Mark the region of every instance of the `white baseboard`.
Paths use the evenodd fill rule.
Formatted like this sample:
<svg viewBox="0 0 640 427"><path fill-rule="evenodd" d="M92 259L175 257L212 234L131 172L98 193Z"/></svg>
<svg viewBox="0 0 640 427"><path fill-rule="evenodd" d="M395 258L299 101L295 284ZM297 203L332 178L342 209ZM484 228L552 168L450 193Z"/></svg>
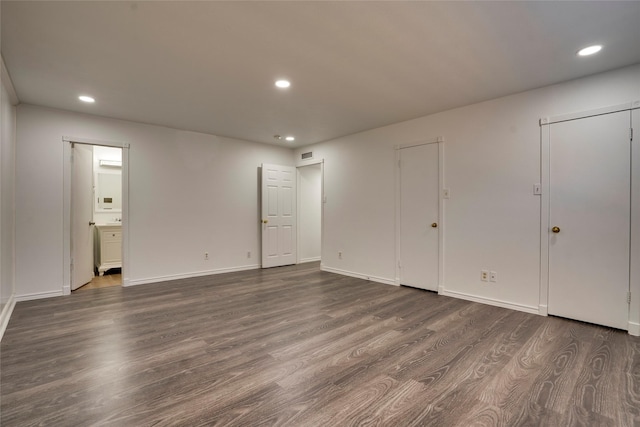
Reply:
<svg viewBox="0 0 640 427"><path fill-rule="evenodd" d="M307 258L298 260L298 264L321 261L321 257L313 257L311 258Z"/></svg>
<svg viewBox="0 0 640 427"><path fill-rule="evenodd" d="M640 336L640 323L633 322L629 322L628 327L628 333L633 336Z"/></svg>
<svg viewBox="0 0 640 427"><path fill-rule="evenodd" d="M18 295L14 298L16 302L33 300L53 297L62 296L63 294L62 290L57 291L52 291L35 293Z"/></svg>
<svg viewBox="0 0 640 427"><path fill-rule="evenodd" d="M458 292L444 290L439 294L446 296L485 304L514 310L534 314L540 314L538 307L529 306L518 304L487 298L476 296Z"/></svg>
<svg viewBox="0 0 640 427"><path fill-rule="evenodd" d="M546 305L539 305L538 315L539 314L543 316L548 316L548 306Z"/></svg>
<svg viewBox="0 0 640 427"><path fill-rule="evenodd" d="M123 287L168 281L190 278L234 272L257 269L261 266L255 263L254 265L249 265L236 267L224 268L179 274L173 275L159 276L140 279L128 280L128 283L123 281Z"/></svg>
<svg viewBox="0 0 640 427"><path fill-rule="evenodd" d="M0 341L1 341L4 333L8 325L12 313L15 306L16 301L13 294L12 294L5 305L0 315Z"/></svg>
<svg viewBox="0 0 640 427"><path fill-rule="evenodd" d="M375 282L380 283L396 286L399 286L394 279L382 278L374 276L370 276L363 274L353 272L334 268L321 265L321 270L324 271L330 272L347 276L354 277Z"/></svg>

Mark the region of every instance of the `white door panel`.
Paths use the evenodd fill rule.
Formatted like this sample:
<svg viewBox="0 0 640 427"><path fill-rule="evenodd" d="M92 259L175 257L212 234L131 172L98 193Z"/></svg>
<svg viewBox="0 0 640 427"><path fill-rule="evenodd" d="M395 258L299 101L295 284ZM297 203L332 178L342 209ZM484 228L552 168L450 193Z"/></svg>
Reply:
<svg viewBox="0 0 640 427"><path fill-rule="evenodd" d="M438 272L439 194L438 143L432 143L400 149L400 223L399 238L400 284L434 291L438 290Z"/></svg>
<svg viewBox="0 0 640 427"><path fill-rule="evenodd" d="M629 136L630 112L626 111L564 122L555 123L550 126L549 170L549 234L549 313L570 318L623 329L627 328L628 316L627 293L629 289L630 199L630 147Z"/></svg>
<svg viewBox="0 0 640 427"><path fill-rule="evenodd" d="M295 168L286 166L262 164L262 264L263 268L292 264L296 264L296 191Z"/></svg>
<svg viewBox="0 0 640 427"><path fill-rule="evenodd" d="M72 151L72 180L71 184L72 194L72 210L71 214L72 222L72 232L71 251L73 260L71 278L71 290L75 290L92 280L94 264L93 259L93 240L94 230L92 225L93 211L93 152L91 146L80 144L73 144Z"/></svg>

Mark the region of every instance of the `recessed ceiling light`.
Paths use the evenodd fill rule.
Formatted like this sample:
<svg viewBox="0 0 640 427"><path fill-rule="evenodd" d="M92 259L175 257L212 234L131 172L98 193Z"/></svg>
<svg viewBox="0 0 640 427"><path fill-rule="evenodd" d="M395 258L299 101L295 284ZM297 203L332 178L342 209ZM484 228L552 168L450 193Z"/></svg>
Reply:
<svg viewBox="0 0 640 427"><path fill-rule="evenodd" d="M586 47L577 52L579 56L587 56L592 55L598 52L602 49L602 45L594 45L592 46Z"/></svg>
<svg viewBox="0 0 640 427"><path fill-rule="evenodd" d="M295 137L291 136L288 136L284 139L287 139L285 140L291 142L295 140Z"/></svg>
<svg viewBox="0 0 640 427"><path fill-rule="evenodd" d="M95 99L93 97L84 95L82 95L78 97L78 99L84 102L89 103L94 103L95 101Z"/></svg>
<svg viewBox="0 0 640 427"><path fill-rule="evenodd" d="M291 83L287 80L277 80L275 83L276 86L280 88L286 88L290 87Z"/></svg>

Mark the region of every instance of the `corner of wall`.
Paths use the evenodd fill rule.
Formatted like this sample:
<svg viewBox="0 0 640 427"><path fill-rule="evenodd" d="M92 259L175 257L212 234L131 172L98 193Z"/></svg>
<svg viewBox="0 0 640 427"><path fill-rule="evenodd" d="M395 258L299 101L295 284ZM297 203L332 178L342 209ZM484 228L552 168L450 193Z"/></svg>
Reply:
<svg viewBox="0 0 640 427"><path fill-rule="evenodd" d="M0 53L0 68L1 75L0 80L4 86L7 91L11 105L15 106L19 103L19 99L16 92L11 78L7 68L6 67L4 59Z"/></svg>
<svg viewBox="0 0 640 427"><path fill-rule="evenodd" d="M16 301L13 293L10 297L6 304L4 306L0 315L0 342L8 325L12 313L15 306Z"/></svg>

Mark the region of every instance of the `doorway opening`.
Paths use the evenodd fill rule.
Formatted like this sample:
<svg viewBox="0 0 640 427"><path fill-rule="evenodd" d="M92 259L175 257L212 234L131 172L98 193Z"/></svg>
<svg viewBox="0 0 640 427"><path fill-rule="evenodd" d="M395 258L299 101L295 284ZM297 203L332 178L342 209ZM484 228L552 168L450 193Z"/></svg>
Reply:
<svg viewBox="0 0 640 427"><path fill-rule="evenodd" d="M68 295L73 291L127 285L126 267L127 263L128 233L128 144L84 140L77 138L63 138L65 155L64 168L64 209L65 248L63 294Z"/></svg>
<svg viewBox="0 0 640 427"><path fill-rule="evenodd" d="M298 232L297 233L298 239L297 264L301 263L321 261L322 246L323 190L323 161L303 165L297 167L297 178L298 182L297 189Z"/></svg>

